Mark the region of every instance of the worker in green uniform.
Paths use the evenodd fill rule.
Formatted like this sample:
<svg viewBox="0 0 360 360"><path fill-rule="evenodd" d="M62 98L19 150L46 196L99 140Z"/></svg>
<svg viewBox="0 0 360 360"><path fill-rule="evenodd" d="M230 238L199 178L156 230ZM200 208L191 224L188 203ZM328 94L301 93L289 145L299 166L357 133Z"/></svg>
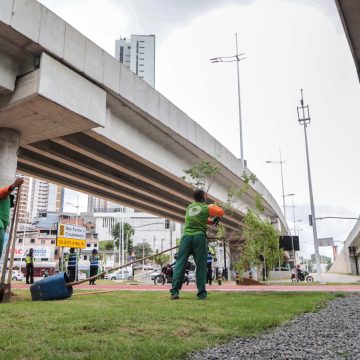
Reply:
<svg viewBox="0 0 360 360"><path fill-rule="evenodd" d="M10 220L10 210L11 204L10 195L13 190L18 187L21 186L24 180L18 177L13 184L0 188L0 259L2 254L5 236L6 229L9 224Z"/></svg>
<svg viewBox="0 0 360 360"><path fill-rule="evenodd" d="M208 246L206 236L207 224L217 224L220 217L224 215L224 210L218 206L206 204L206 193L201 189L194 190L194 202L187 206L185 220L185 227L183 235L181 239L179 248L178 255L173 277L171 292L171 300L179 299L179 294L183 281L185 269L189 256L193 255L196 265L196 283L198 291L197 296L200 300L206 299L207 295L206 288L207 260ZM215 217L209 220L209 217Z"/></svg>

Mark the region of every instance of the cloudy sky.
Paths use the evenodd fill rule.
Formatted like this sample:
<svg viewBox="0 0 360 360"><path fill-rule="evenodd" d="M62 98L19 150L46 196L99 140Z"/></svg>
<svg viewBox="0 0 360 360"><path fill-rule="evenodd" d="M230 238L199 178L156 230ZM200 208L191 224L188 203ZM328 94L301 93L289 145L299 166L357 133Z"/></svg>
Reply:
<svg viewBox="0 0 360 360"><path fill-rule="evenodd" d="M41 2L114 56L115 39L133 34L156 34L156 88L214 136L238 157L240 153L237 106L236 64L211 64L209 59L218 56L229 56L235 53L235 33L238 34L239 52L246 52L246 59L240 63L245 158L251 171L255 173L282 205L280 165L266 164L266 160L279 160L279 147L284 161L285 194L294 193L295 217L299 222L301 242L307 255L312 252L312 230L308 225L307 217L310 212L303 128L298 124L296 110L300 97L300 88L304 89L305 102L310 105L312 122L308 130L314 197L317 216L357 216L360 212L360 172L357 158L360 153L359 131L360 107L360 86L346 38L333 0L101 0L41 0ZM344 241L355 221L343 220L323 220L318 222L318 235ZM292 208L288 207L286 213L292 228ZM322 248L320 253L331 254L330 249ZM291 198L287 197L287 205L291 205ZM69 202L75 200L69 195Z"/></svg>

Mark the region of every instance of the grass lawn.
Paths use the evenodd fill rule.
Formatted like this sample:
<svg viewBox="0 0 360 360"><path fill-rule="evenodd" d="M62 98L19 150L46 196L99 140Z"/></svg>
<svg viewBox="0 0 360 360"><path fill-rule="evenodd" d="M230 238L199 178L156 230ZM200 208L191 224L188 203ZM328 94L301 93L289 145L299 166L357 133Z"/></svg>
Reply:
<svg viewBox="0 0 360 360"><path fill-rule="evenodd" d="M137 359L167 360L179 358L190 351L210 346L236 336L253 336L264 330L290 319L301 313L313 311L330 299L335 298L334 294L318 293L210 293L208 301L197 301L194 293L181 293L181 300L173 301L169 300L169 294L161 292L136 292L122 291L95 295L73 296L70 300L41 302L31 302L28 292L24 290L17 290L15 299L11 303L0 305L0 359L62 359Z"/></svg>

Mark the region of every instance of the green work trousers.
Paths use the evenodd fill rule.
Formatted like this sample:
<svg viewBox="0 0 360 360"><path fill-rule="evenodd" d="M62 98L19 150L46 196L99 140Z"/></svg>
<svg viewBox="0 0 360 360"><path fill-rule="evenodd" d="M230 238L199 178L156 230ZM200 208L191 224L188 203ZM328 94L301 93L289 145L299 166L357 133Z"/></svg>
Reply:
<svg viewBox="0 0 360 360"><path fill-rule="evenodd" d="M200 298L206 298L207 294L206 289L207 261L207 240L205 234L199 234L197 235L183 235L180 244L175 266L172 284L172 288L170 291L172 295L178 295L182 287L185 270L188 259L190 255L193 255L196 265L196 283L198 291L197 296Z"/></svg>
<svg viewBox="0 0 360 360"><path fill-rule="evenodd" d="M5 230L4 228L0 228L0 258L1 260L2 250L3 252L3 247L5 239Z"/></svg>

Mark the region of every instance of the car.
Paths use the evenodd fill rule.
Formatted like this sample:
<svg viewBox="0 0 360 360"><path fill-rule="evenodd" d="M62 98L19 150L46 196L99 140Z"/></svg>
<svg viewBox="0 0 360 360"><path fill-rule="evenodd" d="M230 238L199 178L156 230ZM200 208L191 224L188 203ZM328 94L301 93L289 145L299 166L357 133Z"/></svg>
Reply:
<svg viewBox="0 0 360 360"><path fill-rule="evenodd" d="M196 276L195 272L193 271L189 271L188 277L190 282L195 282Z"/></svg>
<svg viewBox="0 0 360 360"><path fill-rule="evenodd" d="M272 270L275 271L290 271L290 269L283 267L276 267Z"/></svg>
<svg viewBox="0 0 360 360"><path fill-rule="evenodd" d="M126 270L118 270L118 271L110 273L105 275L105 279L112 280L132 280L133 278L132 274L130 271Z"/></svg>
<svg viewBox="0 0 360 360"><path fill-rule="evenodd" d="M150 274L150 279L152 280L156 279L154 278L159 275L160 273L161 275L161 270L156 270L156 271Z"/></svg>
<svg viewBox="0 0 360 360"><path fill-rule="evenodd" d="M17 270L13 270L12 273L12 281L22 281L24 280L24 276L22 272ZM8 276L8 270L5 275L5 279L7 280Z"/></svg>
<svg viewBox="0 0 360 360"><path fill-rule="evenodd" d="M155 268L151 265L144 265L143 269L144 267L144 270L152 270Z"/></svg>
<svg viewBox="0 0 360 360"><path fill-rule="evenodd" d="M79 272L78 275L78 280L85 280L86 278L86 274L82 272Z"/></svg>

